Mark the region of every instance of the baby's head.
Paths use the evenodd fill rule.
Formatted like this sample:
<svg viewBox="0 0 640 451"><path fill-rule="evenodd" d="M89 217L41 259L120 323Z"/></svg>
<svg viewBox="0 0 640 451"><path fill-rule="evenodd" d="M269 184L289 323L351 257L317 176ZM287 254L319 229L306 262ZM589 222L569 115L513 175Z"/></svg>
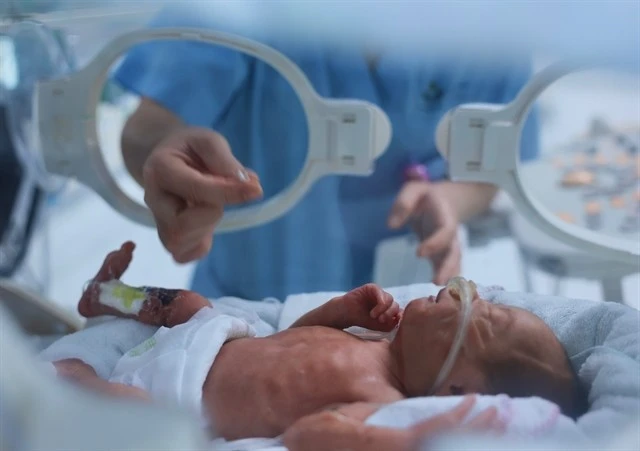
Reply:
<svg viewBox="0 0 640 451"><path fill-rule="evenodd" d="M506 394L512 397L537 396L556 403L567 416L577 417L585 408L585 398L563 347L549 327L539 318L530 312L517 308L489 303L476 296L472 303L472 317L461 349L450 373L436 391L432 392L433 386L450 349L461 319L461 301L445 288L435 297L422 298L411 301L406 308L396 336L391 346L399 365L400 378L408 396L443 395L460 395L469 393L490 394Z"/></svg>

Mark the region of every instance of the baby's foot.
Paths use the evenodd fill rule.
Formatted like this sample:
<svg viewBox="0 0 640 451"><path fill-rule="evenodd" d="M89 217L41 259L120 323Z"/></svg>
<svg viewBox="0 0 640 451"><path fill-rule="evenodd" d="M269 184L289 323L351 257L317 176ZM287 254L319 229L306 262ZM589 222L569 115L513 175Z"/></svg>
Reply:
<svg viewBox="0 0 640 451"><path fill-rule="evenodd" d="M100 284L114 280L119 280L126 270L132 260L135 243L128 241L123 244L120 249L112 252L107 255L100 269L96 275L85 287L81 298L78 304L78 312L84 317L89 318L103 315L114 314L113 310L105 306L100 303L100 295L101 293Z"/></svg>

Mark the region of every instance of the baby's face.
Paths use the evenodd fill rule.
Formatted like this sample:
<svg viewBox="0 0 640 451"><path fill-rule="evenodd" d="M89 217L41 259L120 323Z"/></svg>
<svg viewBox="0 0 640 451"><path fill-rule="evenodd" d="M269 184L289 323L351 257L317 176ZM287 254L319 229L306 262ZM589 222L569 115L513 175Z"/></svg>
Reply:
<svg viewBox="0 0 640 451"><path fill-rule="evenodd" d="M564 350L553 333L544 322L530 312L509 306L492 304L477 297L472 301L472 317L461 349L451 372L442 385L435 393L430 393L451 347L461 319L461 302L445 288L440 291L436 297L432 296L413 300L407 306L392 347L400 364L401 378L409 396L440 395L457 395L467 393L489 393L489 384L487 366L494 362L508 362L513 365L536 366L555 365L565 361Z"/></svg>

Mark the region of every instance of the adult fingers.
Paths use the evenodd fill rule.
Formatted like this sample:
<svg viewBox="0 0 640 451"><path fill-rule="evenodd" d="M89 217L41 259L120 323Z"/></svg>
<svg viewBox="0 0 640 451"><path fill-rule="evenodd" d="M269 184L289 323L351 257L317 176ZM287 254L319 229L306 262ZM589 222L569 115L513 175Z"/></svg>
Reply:
<svg viewBox="0 0 640 451"><path fill-rule="evenodd" d="M174 254L174 260L178 263L188 263L192 261L198 260L202 258L210 252L213 242L213 233L207 235L203 235L198 242L194 245L179 253Z"/></svg>
<svg viewBox="0 0 640 451"><path fill-rule="evenodd" d="M223 212L222 208L205 206L206 207L189 207L180 199L175 196L150 187L145 193L145 201L154 215L159 237L166 249L176 257L192 249L204 237L212 235L214 227L220 219Z"/></svg>
<svg viewBox="0 0 640 451"><path fill-rule="evenodd" d="M226 138L222 135L209 129L196 128L190 130L184 141L189 150L193 151L202 163L206 174L221 176L229 183L221 188L230 191L226 195L230 197L226 199L225 204L234 203L240 203L255 199L262 195L262 190L256 173L244 167L234 156ZM242 191L237 193L235 185ZM237 185L238 181L242 185Z"/></svg>
<svg viewBox="0 0 640 451"><path fill-rule="evenodd" d="M446 284L448 280L460 274L461 266L461 251L459 241L456 238L442 256L433 260L434 276L433 284L442 285Z"/></svg>
<svg viewBox="0 0 640 451"><path fill-rule="evenodd" d="M200 258L210 250L212 243L212 239L215 228L223 216L223 209L212 207L191 207L180 213L177 219L177 228L184 231L181 237L181 251L176 253L175 257L179 260L187 259L185 262Z"/></svg>
<svg viewBox="0 0 640 451"><path fill-rule="evenodd" d="M236 159L228 142L224 136L214 131L202 128L187 129L184 139L184 144L199 157L208 173L234 178L240 181L249 181L249 173L240 162Z"/></svg>
<svg viewBox="0 0 640 451"><path fill-rule="evenodd" d="M170 243L168 248L178 263L184 263L201 258L210 250L212 243L212 238L215 227L222 217L223 210L215 207L189 207L178 214L173 223L167 226L167 233L170 237Z"/></svg>
<svg viewBox="0 0 640 451"><path fill-rule="evenodd" d="M403 187L394 202L388 220L388 226L393 229L399 228L405 225L410 217L415 214L423 200L429 187L425 182L408 182Z"/></svg>
<svg viewBox="0 0 640 451"><path fill-rule="evenodd" d="M152 183L145 188L144 195L144 201L153 214L157 222L168 223L173 222L181 210L182 211L187 206L186 202L174 194L163 190L154 183Z"/></svg>
<svg viewBox="0 0 640 451"><path fill-rule="evenodd" d="M421 207L422 214L420 224L424 228L418 232L422 242L417 255L424 257L429 257L444 251L456 234L458 222L455 213L447 201L437 189L429 189L425 194Z"/></svg>
<svg viewBox="0 0 640 451"><path fill-rule="evenodd" d="M262 195L262 189L256 177L249 175L247 182L200 172L186 164L178 158L166 155L165 158L149 159L145 165L143 173L145 184L145 190L154 185L160 189L169 193L176 195L189 204L224 205L242 203L257 198Z"/></svg>
<svg viewBox="0 0 640 451"><path fill-rule="evenodd" d="M146 189L144 200L154 216L158 235L165 248L171 252L176 245L179 239L178 229L174 226L178 215L185 207L185 203L175 196L155 189Z"/></svg>
<svg viewBox="0 0 640 451"><path fill-rule="evenodd" d="M419 257L426 258L433 257L438 254L444 252L451 244L453 240L455 240L457 233L457 224L454 222L447 221L441 225L429 236L422 240L417 250L417 254Z"/></svg>

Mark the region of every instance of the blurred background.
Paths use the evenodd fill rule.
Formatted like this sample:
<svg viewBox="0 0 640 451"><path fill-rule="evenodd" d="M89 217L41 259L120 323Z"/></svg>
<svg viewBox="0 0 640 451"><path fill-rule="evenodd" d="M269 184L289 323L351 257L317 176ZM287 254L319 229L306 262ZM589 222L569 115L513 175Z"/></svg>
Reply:
<svg viewBox="0 0 640 451"><path fill-rule="evenodd" d="M624 176L621 168L637 167L637 151L640 122L640 80L637 73L586 71L565 78L544 92L537 105L540 116L541 158L524 170L524 180L547 207L568 222L591 227L582 217L584 212L595 207L570 191L572 184L564 179L581 157L575 149L591 133L614 130L616 136L625 136L631 157L603 163L601 183L612 189L608 200L597 204L602 223L620 224L628 219L621 211L640 211L639 184L635 182L617 192L616 183ZM161 245L154 230L133 223L115 212L93 192L74 182L69 182L55 192L49 193L35 223L25 258L11 277L70 311L74 310L83 286L94 274L106 254L128 239L137 243L136 257L126 277L128 283L172 287L187 287L194 265L176 265ZM506 197L500 194L491 212L473 221L460 232L464 243L462 275L484 285L500 285L511 291L529 291L595 300L621 300L637 309L640 305L640 276L631 270L581 254L543 235L517 214ZM102 1L49 0L25 1L0 4L0 17L47 13L47 20L68 42L77 66L83 66L111 39L120 34L143 27L161 8L151 2L111 2L114 6L106 11ZM140 190L125 171L120 153L120 133L126 119L138 102L116 85L107 85L98 111L100 140L111 171L128 193L141 198ZM429 281L429 266L415 258L415 245L408 236L390 241L381 247L376 268L376 281L386 286ZM6 81L11 79L11 65L0 48L0 72ZM546 55L536 55L535 67L540 70L550 62ZM633 241L639 228L632 225L625 232ZM601 232L621 233L617 225ZM611 146L623 145L613 139Z"/></svg>

